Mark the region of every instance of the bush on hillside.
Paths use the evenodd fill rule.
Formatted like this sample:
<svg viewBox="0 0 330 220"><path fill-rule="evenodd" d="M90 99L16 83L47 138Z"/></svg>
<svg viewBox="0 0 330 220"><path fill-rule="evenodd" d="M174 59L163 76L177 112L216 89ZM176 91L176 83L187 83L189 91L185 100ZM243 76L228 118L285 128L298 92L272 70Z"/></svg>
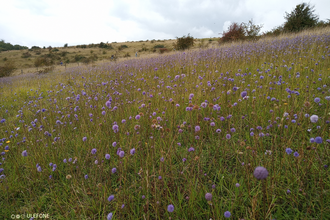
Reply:
<svg viewBox="0 0 330 220"><path fill-rule="evenodd" d="M219 40L222 42L227 42L240 40L244 40L245 38L245 28L243 24L239 24L235 22L234 22L228 27L227 31L223 31L222 36L223 37Z"/></svg>
<svg viewBox="0 0 330 220"><path fill-rule="evenodd" d="M28 52L26 52L22 54L21 58L27 58L33 56Z"/></svg>
<svg viewBox="0 0 330 220"><path fill-rule="evenodd" d="M194 44L194 38L188 34L188 36L184 36L180 38L177 37L177 40L175 44L174 45L175 49L179 50L183 50L191 48Z"/></svg>
<svg viewBox="0 0 330 220"><path fill-rule="evenodd" d="M0 66L0 77L3 77L10 76L10 75L16 68L16 66L14 62L12 61L6 61L4 66Z"/></svg>
<svg viewBox="0 0 330 220"><path fill-rule="evenodd" d="M163 45L159 44L157 45L156 45L152 48L156 48L154 49L159 48L165 48L165 46Z"/></svg>

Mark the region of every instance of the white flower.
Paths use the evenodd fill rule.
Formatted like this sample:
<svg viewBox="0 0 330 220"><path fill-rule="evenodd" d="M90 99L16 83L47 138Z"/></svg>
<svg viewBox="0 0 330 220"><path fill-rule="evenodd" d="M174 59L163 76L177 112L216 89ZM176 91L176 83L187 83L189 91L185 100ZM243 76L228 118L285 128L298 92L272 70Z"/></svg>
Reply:
<svg viewBox="0 0 330 220"><path fill-rule="evenodd" d="M318 121L319 117L316 115L312 115L310 118L310 119L312 123L316 123Z"/></svg>

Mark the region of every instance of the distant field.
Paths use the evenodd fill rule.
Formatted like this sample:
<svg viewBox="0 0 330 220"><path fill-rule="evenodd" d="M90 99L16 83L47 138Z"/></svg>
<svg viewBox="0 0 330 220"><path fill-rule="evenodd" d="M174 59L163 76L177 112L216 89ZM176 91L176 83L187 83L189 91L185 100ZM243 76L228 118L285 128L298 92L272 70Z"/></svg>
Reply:
<svg viewBox="0 0 330 220"><path fill-rule="evenodd" d="M173 44L177 40L147 40L149 41L131 42L119 42L109 43L106 45L111 45L113 49L106 48L92 47L88 48L91 46L86 44L87 48L76 48L76 46L61 47L53 48L50 51L48 48L20 50L18 51L6 51L0 53L0 66L2 66L9 61L14 61L18 69L11 74L14 75L18 75L26 73L34 73L47 67L41 66L37 68L34 64L35 60L48 54L53 54L53 60L55 69L65 69L65 67L72 67L84 64L83 60L78 61L74 59L77 54L88 58L95 55L97 56L96 60L91 61L87 64L92 65L112 61L111 56L113 55L118 57L117 61L120 60L136 57L136 51L139 58L140 57L148 57L158 55L160 52L159 47L163 47L167 49L166 53L173 52L174 50ZM195 45L193 48L201 48L216 46L218 38L212 38L210 39L195 39ZM26 58L21 57L28 52L28 54ZM63 65L59 65L62 61ZM128 46L122 48L122 46Z"/></svg>
<svg viewBox="0 0 330 220"><path fill-rule="evenodd" d="M164 53L145 51L135 57L135 51L142 48L142 44L148 48L161 43L169 49L173 41L157 42L111 43L115 48L122 44L128 45L120 53L118 61L108 61L114 50L89 49L59 48L56 53L67 51L66 57L70 60L78 53L85 56L96 54L100 57L97 61L87 64L70 63L66 68L57 64L54 70L45 74L35 74L36 67L25 67L23 75L16 71L15 76L0 78L0 219L12 219L12 215L28 219L36 213L46 214L50 219L149 219L213 219L274 219L278 220L297 219L330 219L330 136L329 132L330 116L330 28L296 34L264 38L254 42L238 42L219 45L216 41L206 41L208 46L197 45L191 50ZM0 53L2 63L4 57L15 60L22 66L31 64L24 58L19 58L23 51ZM31 61L37 57L32 51ZM132 57L122 58L128 52ZM46 48L40 53L50 53Z"/></svg>

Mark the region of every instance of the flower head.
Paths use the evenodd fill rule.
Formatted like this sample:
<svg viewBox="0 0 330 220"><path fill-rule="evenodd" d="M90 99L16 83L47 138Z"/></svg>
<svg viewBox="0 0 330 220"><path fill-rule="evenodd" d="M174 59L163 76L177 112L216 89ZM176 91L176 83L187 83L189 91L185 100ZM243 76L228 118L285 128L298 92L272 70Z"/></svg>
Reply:
<svg viewBox="0 0 330 220"><path fill-rule="evenodd" d="M170 206L169 204L167 208L168 212L173 212L174 211L174 207L171 203Z"/></svg>
<svg viewBox="0 0 330 220"><path fill-rule="evenodd" d="M26 157L27 155L27 151L25 149L22 153L22 156Z"/></svg>
<svg viewBox="0 0 330 220"><path fill-rule="evenodd" d="M110 195L108 198L109 203L110 202L114 199L114 195Z"/></svg>
<svg viewBox="0 0 330 220"><path fill-rule="evenodd" d="M261 180L267 178L268 174L268 172L266 168L259 166L260 167L256 167L254 173L255 178L258 178L256 179Z"/></svg>
<svg viewBox="0 0 330 220"><path fill-rule="evenodd" d="M321 144L323 141L321 137L317 137L316 136L315 141L317 144Z"/></svg>
<svg viewBox="0 0 330 220"><path fill-rule="evenodd" d="M109 213L107 216L107 220L111 220L113 216L113 213Z"/></svg>
<svg viewBox="0 0 330 220"><path fill-rule="evenodd" d="M291 148L286 148L286 150L285 150L287 154L291 154L293 152Z"/></svg>
<svg viewBox="0 0 330 220"><path fill-rule="evenodd" d="M105 157L108 161L110 158L110 154L106 154Z"/></svg>
<svg viewBox="0 0 330 220"><path fill-rule="evenodd" d="M316 115L312 115L310 118L310 119L312 123L316 123L318 121L319 117Z"/></svg>
<svg viewBox="0 0 330 220"><path fill-rule="evenodd" d="M94 154L98 151L94 148L94 149L91 150L91 153Z"/></svg>
<svg viewBox="0 0 330 220"><path fill-rule="evenodd" d="M226 211L224 214L225 218L230 218L231 214L229 211Z"/></svg>
<svg viewBox="0 0 330 220"><path fill-rule="evenodd" d="M212 200L212 194L210 193L206 193L205 195L205 199L208 201Z"/></svg>

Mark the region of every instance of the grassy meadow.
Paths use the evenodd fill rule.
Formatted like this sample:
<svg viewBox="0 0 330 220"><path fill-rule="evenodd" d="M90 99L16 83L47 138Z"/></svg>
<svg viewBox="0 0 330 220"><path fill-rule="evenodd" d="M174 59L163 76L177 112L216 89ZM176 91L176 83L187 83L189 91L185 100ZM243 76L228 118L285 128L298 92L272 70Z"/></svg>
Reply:
<svg viewBox="0 0 330 220"><path fill-rule="evenodd" d="M51 219L208 219L330 219L330 138L329 134L330 112L330 28L264 39L254 42L244 42L220 45L210 47L121 60L114 62L103 62L93 66L84 65L69 67L46 74L25 74L0 79L0 219L11 219L12 214L48 213Z"/></svg>
<svg viewBox="0 0 330 220"><path fill-rule="evenodd" d="M118 61L134 58L144 58L157 56L161 53L160 48L167 49L162 52L168 54L173 53L176 40L170 39L166 40L152 40L133 42L121 42L103 43L109 46L105 48L100 48L98 44L80 45L63 47L45 48L34 48L23 50L15 50L0 52L0 67L5 65L9 62L13 62L16 68L10 75L15 76L30 73L35 73L44 70L48 70L50 66L44 65L36 66L35 61L39 58L46 58L52 60L51 70L59 71L64 70L67 68L85 65L93 66L114 61L110 56L116 56ZM194 39L195 44L192 48L204 48L214 46L218 44L218 38L210 38L206 39Z"/></svg>

